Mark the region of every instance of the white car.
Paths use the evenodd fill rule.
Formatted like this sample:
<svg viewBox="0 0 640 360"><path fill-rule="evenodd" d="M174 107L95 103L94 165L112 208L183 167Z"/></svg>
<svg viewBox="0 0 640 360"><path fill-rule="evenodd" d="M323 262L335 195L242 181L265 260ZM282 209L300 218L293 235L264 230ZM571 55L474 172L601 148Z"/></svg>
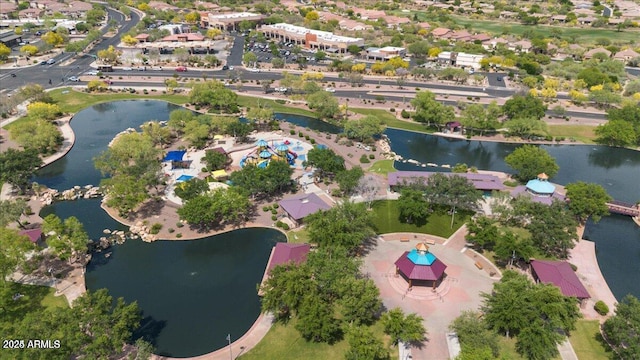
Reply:
<svg viewBox="0 0 640 360"><path fill-rule="evenodd" d="M98 72L97 70L91 70L89 71L88 71L84 74L91 76L97 76Z"/></svg>
<svg viewBox="0 0 640 360"><path fill-rule="evenodd" d="M68 81L75 82L81 81L80 80L79 78L75 76L72 76L68 78Z"/></svg>
<svg viewBox="0 0 640 360"><path fill-rule="evenodd" d="M249 68L248 71L253 72L259 73L260 71L260 69L258 68Z"/></svg>
<svg viewBox="0 0 640 360"><path fill-rule="evenodd" d="M134 70L130 67L123 67L122 70L125 71L131 71Z"/></svg>
<svg viewBox="0 0 640 360"><path fill-rule="evenodd" d="M288 89L285 87L279 87L275 88L276 93L277 92L281 92L282 93L287 92Z"/></svg>
<svg viewBox="0 0 640 360"><path fill-rule="evenodd" d="M328 87L324 89L326 92L335 93L336 90L335 89L331 87Z"/></svg>

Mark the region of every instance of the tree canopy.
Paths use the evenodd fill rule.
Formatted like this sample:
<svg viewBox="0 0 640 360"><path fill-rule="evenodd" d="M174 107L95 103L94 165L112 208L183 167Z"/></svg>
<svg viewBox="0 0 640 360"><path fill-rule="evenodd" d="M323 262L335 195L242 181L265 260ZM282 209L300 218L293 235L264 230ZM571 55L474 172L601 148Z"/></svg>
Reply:
<svg viewBox="0 0 640 360"><path fill-rule="evenodd" d="M435 99L435 94L426 90L417 92L415 98L410 102L415 108L416 110L413 117L415 121L439 127L450 121L455 120L455 116L452 106L445 105Z"/></svg>
<svg viewBox="0 0 640 360"><path fill-rule="evenodd" d="M236 187L231 187L224 189L215 189L205 194L195 196L187 201L177 212L181 219L185 220L190 224L197 227L208 229L219 227L228 224L237 225L247 220L252 209L252 205L246 195Z"/></svg>
<svg viewBox="0 0 640 360"><path fill-rule="evenodd" d="M489 329L481 314L475 311L463 311L461 315L456 318L448 327L457 334L461 345L463 356L473 354L484 353L487 349L491 359L499 358L499 345L497 333Z"/></svg>
<svg viewBox="0 0 640 360"><path fill-rule="evenodd" d="M364 176L364 171L360 166L356 166L351 169L338 172L336 176L336 180L339 185L339 187L343 194L348 195L352 194L357 188L361 178Z"/></svg>
<svg viewBox="0 0 640 360"><path fill-rule="evenodd" d="M343 248L350 252L354 252L358 247L375 234L372 227L372 213L366 210L364 204L347 201L346 200L326 211L317 212L306 217L305 221L312 242L316 243L321 247L332 248Z"/></svg>
<svg viewBox="0 0 640 360"><path fill-rule="evenodd" d="M295 186L291 178L293 171L286 161L272 160L266 168L260 168L253 164L248 164L240 170L233 172L230 176L230 181L237 187L241 188L253 197L270 197L287 191L291 189Z"/></svg>
<svg viewBox="0 0 640 360"><path fill-rule="evenodd" d="M346 122L344 126L344 133L350 138L354 138L363 141L370 139L376 135L380 135L384 130L383 122L375 116L369 116L356 120L351 120Z"/></svg>
<svg viewBox="0 0 640 360"><path fill-rule="evenodd" d="M609 216L609 210L607 204L612 199L601 185L593 183L587 183L580 181L579 182L567 184L565 188L567 192L566 195L569 200L569 209L577 218L582 223L586 222L587 218L591 217L594 222L598 222L602 216Z"/></svg>
<svg viewBox="0 0 640 360"><path fill-rule="evenodd" d="M516 351L528 359L535 360L551 359L558 354L557 345L564 340L564 335L558 330L562 330L566 335L575 328L575 324L580 315L575 299L563 296L558 288L549 284L534 284L524 275L511 271L505 271L501 280L494 284L491 294L483 293L484 302L482 309L486 322L490 328L504 333L508 336L517 336Z"/></svg>
<svg viewBox="0 0 640 360"><path fill-rule="evenodd" d="M318 91L308 95L306 99L309 108L316 111L319 117L324 118L330 119L335 117L340 111L338 102L334 96L330 93L326 91Z"/></svg>
<svg viewBox="0 0 640 360"><path fill-rule="evenodd" d="M555 176L559 170L559 167L554 159L547 151L540 147L532 145L523 145L514 150L514 151L505 158L506 163L517 172L515 177L524 182L532 179L536 179L538 174L543 173L547 174L551 178Z"/></svg>
<svg viewBox="0 0 640 360"><path fill-rule="evenodd" d="M35 149L18 150L10 148L0 154L0 180L8 183L17 188L22 194L26 188L31 177L42 163L42 161Z"/></svg>
<svg viewBox="0 0 640 360"><path fill-rule="evenodd" d="M545 116L546 107L541 99L528 95L515 95L506 101L502 108L504 113L509 119L520 118L533 118L539 120Z"/></svg>
<svg viewBox="0 0 640 360"><path fill-rule="evenodd" d="M344 158L336 154L332 149L326 148L317 148L317 147L310 150L307 155L307 166L311 166L317 168L320 176L331 176L337 174L345 169Z"/></svg>
<svg viewBox="0 0 640 360"><path fill-rule="evenodd" d="M189 94L189 102L196 105L203 106L209 106L214 109L230 113L236 112L238 108L238 98L236 93L226 88L222 82L214 80L191 84L193 85Z"/></svg>
<svg viewBox="0 0 640 360"><path fill-rule="evenodd" d="M34 249L34 245L30 242L28 237L23 235L19 235L18 231L14 229L9 229L4 227L0 227L0 287L6 276L12 273L18 267L24 265L26 259L25 254L29 251Z"/></svg>
<svg viewBox="0 0 640 360"><path fill-rule="evenodd" d="M67 260L71 263L85 255L88 250L88 245L90 241L89 237L85 230L83 224L74 216L67 218L63 221L54 214L49 214L44 220L42 227L43 233L47 234L46 242L53 250L56 255L62 260Z"/></svg>
<svg viewBox="0 0 640 360"><path fill-rule="evenodd" d="M612 347L617 356L621 359L636 359L640 358L640 300L632 295L627 295L616 305L615 315L606 320L602 327L602 329L607 341Z"/></svg>
<svg viewBox="0 0 640 360"><path fill-rule="evenodd" d="M420 342L425 338L427 331L424 327L422 318L418 315L414 313L407 315L399 308L395 308L383 314L381 320L384 328L384 332L391 337L393 343L396 344L399 342L409 343L414 342Z"/></svg>

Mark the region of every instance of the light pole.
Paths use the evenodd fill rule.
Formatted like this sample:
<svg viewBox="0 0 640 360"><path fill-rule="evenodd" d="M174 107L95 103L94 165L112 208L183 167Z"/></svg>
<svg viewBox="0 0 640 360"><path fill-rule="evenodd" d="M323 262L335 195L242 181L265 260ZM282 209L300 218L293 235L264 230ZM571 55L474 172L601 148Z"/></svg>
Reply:
<svg viewBox="0 0 640 360"><path fill-rule="evenodd" d="M230 360L233 360L232 350L231 345L231 341L230 334L228 334L226 338L228 342L230 358Z"/></svg>

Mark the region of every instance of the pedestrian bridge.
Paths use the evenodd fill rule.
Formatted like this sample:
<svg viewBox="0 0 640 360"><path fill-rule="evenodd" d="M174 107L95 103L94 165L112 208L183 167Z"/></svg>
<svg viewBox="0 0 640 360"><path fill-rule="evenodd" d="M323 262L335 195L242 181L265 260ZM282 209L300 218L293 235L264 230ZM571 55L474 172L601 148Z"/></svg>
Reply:
<svg viewBox="0 0 640 360"><path fill-rule="evenodd" d="M632 217L636 217L640 216L640 206L635 204L627 203L619 201L614 200L607 203L610 212L613 213L630 216Z"/></svg>

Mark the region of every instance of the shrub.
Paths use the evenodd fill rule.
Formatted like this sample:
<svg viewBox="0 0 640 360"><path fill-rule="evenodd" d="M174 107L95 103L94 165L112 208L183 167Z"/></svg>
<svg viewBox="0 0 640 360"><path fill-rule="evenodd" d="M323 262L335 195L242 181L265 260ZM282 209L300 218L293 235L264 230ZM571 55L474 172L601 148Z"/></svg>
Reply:
<svg viewBox="0 0 640 360"><path fill-rule="evenodd" d="M602 301L600 300L596 302L594 306L594 310L599 314L604 316L604 315L608 314L609 310L609 307Z"/></svg>
<svg viewBox="0 0 640 360"><path fill-rule="evenodd" d="M177 233L176 236L176 238L182 238L182 233Z"/></svg>
<svg viewBox="0 0 640 360"><path fill-rule="evenodd" d="M271 212L272 214L276 215L277 214L277 210L276 209L272 209Z"/></svg>
<svg viewBox="0 0 640 360"><path fill-rule="evenodd" d="M275 102L279 104L285 104L286 102L286 100L280 99L276 99Z"/></svg>
<svg viewBox="0 0 640 360"><path fill-rule="evenodd" d="M201 168L201 172L205 173L209 171L208 170L206 167L202 167L204 168Z"/></svg>
<svg viewBox="0 0 640 360"><path fill-rule="evenodd" d="M299 132L298 135L301 139L304 135L302 132Z"/></svg>
<svg viewBox="0 0 640 360"><path fill-rule="evenodd" d="M369 159L373 160L374 158L375 160L375 155L373 154L369 154Z"/></svg>
<svg viewBox="0 0 640 360"><path fill-rule="evenodd" d="M272 215L271 217L272 221L276 221L277 220L277 216L276 215Z"/></svg>
<svg viewBox="0 0 640 360"><path fill-rule="evenodd" d="M151 234L158 234L161 229L162 229L163 225L159 223L154 223L151 228L150 231Z"/></svg>
<svg viewBox="0 0 640 360"><path fill-rule="evenodd" d="M316 142L315 139L311 138L313 139L310 139L310 143L313 144L317 143Z"/></svg>
<svg viewBox="0 0 640 360"><path fill-rule="evenodd" d="M294 135L295 134L295 130L291 129L293 130L290 130L290 135Z"/></svg>
<svg viewBox="0 0 640 360"><path fill-rule="evenodd" d="M401 112L401 117L404 119L409 119L410 117L410 113L404 109Z"/></svg>
<svg viewBox="0 0 640 360"><path fill-rule="evenodd" d="M285 230L289 230L290 228L288 224L284 223L282 223L282 229Z"/></svg>
<svg viewBox="0 0 640 360"><path fill-rule="evenodd" d="M360 163L370 163L370 162L366 155L364 153L360 158Z"/></svg>
<svg viewBox="0 0 640 360"><path fill-rule="evenodd" d="M395 108L390 108L389 111L393 113L395 113L396 109L395 111Z"/></svg>
<svg viewBox="0 0 640 360"><path fill-rule="evenodd" d="M170 229L169 227L168 232L171 233L175 232L175 229L171 228Z"/></svg>
<svg viewBox="0 0 640 360"><path fill-rule="evenodd" d="M276 227L281 228L283 224L281 221L277 221L276 223Z"/></svg>
<svg viewBox="0 0 640 360"><path fill-rule="evenodd" d="M185 225L181 222L177 222L176 225L176 227L181 228Z"/></svg>
<svg viewBox="0 0 640 360"><path fill-rule="evenodd" d="M278 209L279 207L280 206L276 203L275 202L272 206L273 209Z"/></svg>
<svg viewBox="0 0 640 360"><path fill-rule="evenodd" d="M309 135L306 135L304 136L305 140L309 141L310 138Z"/></svg>

